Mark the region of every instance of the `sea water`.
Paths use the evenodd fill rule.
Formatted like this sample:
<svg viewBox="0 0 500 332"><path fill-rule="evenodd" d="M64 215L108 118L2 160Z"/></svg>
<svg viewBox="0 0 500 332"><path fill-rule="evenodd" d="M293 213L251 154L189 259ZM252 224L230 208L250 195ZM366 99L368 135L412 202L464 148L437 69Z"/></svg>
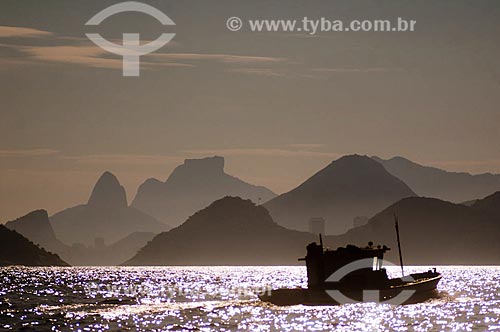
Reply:
<svg viewBox="0 0 500 332"><path fill-rule="evenodd" d="M246 267L91 267L47 268L13 267L0 268L0 330L67 331L326 331L500 331L500 267L458 266L438 266L437 270L444 275L438 287L439 297L419 304L401 305L358 303L335 306L295 306L281 307L259 301L257 294L274 288L307 286L305 267ZM430 267L406 267L405 272L425 271ZM389 274L396 277L400 272L398 268L388 267Z"/></svg>

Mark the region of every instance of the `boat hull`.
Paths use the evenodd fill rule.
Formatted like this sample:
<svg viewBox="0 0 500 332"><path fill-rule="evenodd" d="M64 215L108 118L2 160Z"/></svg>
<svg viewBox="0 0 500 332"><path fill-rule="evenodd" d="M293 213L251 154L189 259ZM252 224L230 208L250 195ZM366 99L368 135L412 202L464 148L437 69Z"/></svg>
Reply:
<svg viewBox="0 0 500 332"><path fill-rule="evenodd" d="M299 288L293 289L280 289L272 290L264 294L258 296L263 301L282 306L297 305L335 305L360 302L371 302L395 304L404 304L419 303L438 296L437 285L442 277L439 273L434 276L416 279L409 282L402 282L401 279L390 279L387 287L373 290L349 289L344 288L312 289Z"/></svg>

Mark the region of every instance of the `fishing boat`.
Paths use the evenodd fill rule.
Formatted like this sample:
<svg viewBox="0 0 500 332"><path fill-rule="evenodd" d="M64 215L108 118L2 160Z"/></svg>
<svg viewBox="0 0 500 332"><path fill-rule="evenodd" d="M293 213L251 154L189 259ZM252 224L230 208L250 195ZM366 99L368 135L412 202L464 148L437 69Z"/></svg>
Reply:
<svg viewBox="0 0 500 332"><path fill-rule="evenodd" d="M390 248L381 245L375 246L370 242L364 247L349 245L334 250L324 249L320 233L320 244L312 243L307 246L307 255L300 259L306 261L308 283L306 288L297 288L275 289L259 295L261 300L278 305L335 305L359 302L371 302L395 304L395 305L415 303L421 302L437 296L437 286L442 276L435 268L424 272L405 275L403 265L399 235L398 220L395 216L395 222L402 278L389 278L386 270L383 266L383 256Z"/></svg>

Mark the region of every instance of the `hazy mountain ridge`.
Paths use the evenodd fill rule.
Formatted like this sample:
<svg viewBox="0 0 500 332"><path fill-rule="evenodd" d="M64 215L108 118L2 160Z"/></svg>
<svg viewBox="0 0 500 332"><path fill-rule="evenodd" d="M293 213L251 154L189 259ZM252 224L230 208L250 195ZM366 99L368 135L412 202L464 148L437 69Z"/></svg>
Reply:
<svg viewBox="0 0 500 332"><path fill-rule="evenodd" d="M365 245L369 241L387 245L393 249L388 254L386 258L395 263L398 262L396 237L394 223L394 214L398 214L404 259L407 264L500 264L500 244L497 237L500 232L500 205L497 200L495 206L488 205L487 209L483 208L481 204L471 207L431 198L413 197L404 199L388 207L369 220L367 225L361 226L350 230L345 234L328 238L328 243L333 247L345 245L349 243ZM488 197L478 202L490 201ZM500 193L496 193L497 198Z"/></svg>
<svg viewBox="0 0 500 332"><path fill-rule="evenodd" d="M99 179L94 188L87 204L81 205L66 209L51 216L50 221L57 237L62 241L69 244L77 243L90 244L94 243L95 238L103 238L107 243L114 242L134 232L141 231L145 231L158 233L169 228L168 226L160 222L154 218L132 207L128 207L124 188L120 184L114 175L109 172L105 172Z"/></svg>
<svg viewBox="0 0 500 332"><path fill-rule="evenodd" d="M72 246L70 250L63 256L68 261L75 265L94 266L111 266L120 264L134 255L151 240L156 236L156 233L146 232L134 232L115 242L108 245L108 244L89 246L84 246L80 245Z"/></svg>
<svg viewBox="0 0 500 332"><path fill-rule="evenodd" d="M296 259L304 256L307 244L314 241L318 242L317 236L308 233L290 230L280 226L274 222L265 208L239 198L227 197L194 214L182 225L167 232L159 234L124 265L289 265L300 264ZM364 246L371 240L376 244L384 244L393 249L385 256L390 262L398 263L396 236L394 225L394 214L398 213L404 262L409 264L500 264L500 244L497 237L500 232L500 205L489 206L488 209L469 207L432 198L410 197L399 201L375 215L366 225L355 228L342 235L322 237L326 247L335 248L349 244ZM488 197L480 201L492 201Z"/></svg>
<svg viewBox="0 0 500 332"><path fill-rule="evenodd" d="M216 200L228 196L238 196L258 203L259 197L263 203L277 195L265 187L252 185L224 172L224 157L215 156L201 159L186 159L183 164L176 167L166 181L162 182L156 179L147 179L139 188L132 206L172 225L178 225L197 211L207 206Z"/></svg>
<svg viewBox="0 0 500 332"><path fill-rule="evenodd" d="M50 251L61 253L65 248L67 246L57 239L53 229L50 223L47 211L43 210L35 210L26 215L11 221L9 221L4 225L8 228L16 231L27 238L31 241Z"/></svg>
<svg viewBox="0 0 500 332"><path fill-rule="evenodd" d="M323 217L326 221L326 234L342 233L353 226L353 219L358 216L366 216L370 217L382 209L402 198L417 195L404 182L390 174L380 164L365 156L351 155L335 160L296 188L275 198L264 204L276 222L291 229L306 230L309 217Z"/></svg>
<svg viewBox="0 0 500 332"><path fill-rule="evenodd" d="M179 227L155 236L156 231L144 231L146 227L166 226L135 208L128 207L125 190L111 173L105 172L97 181L87 204L76 206L57 213L49 223L46 210L38 210L8 223L8 227L16 229L30 240L58 254L67 261L79 265L104 265L117 264L129 258L126 265L281 265L297 264L296 259L304 255L307 243L318 240L315 235L286 228L271 217L275 201L283 200L281 220L303 223L304 229L310 216L322 216L335 222L343 219L329 218L327 213L342 211L355 216L381 205L366 225L352 229L341 235L324 237L325 244L334 248L348 244L364 245L370 241L393 247L387 258L397 263L394 227L394 212L399 216L404 259L407 264L499 264L498 253L500 249L497 238L500 233L500 191L466 205L452 203L435 198L411 197L414 193L404 182L392 175L378 162L365 156L351 155L334 161L293 190L261 206L238 197L225 197L212 202L192 215ZM171 188L181 188L188 184L188 190L180 194L189 194L191 187L200 188L199 193L211 194L211 186L199 186L215 179L216 186L221 183L218 178L241 180L223 173L224 160L218 157L186 162L175 170L169 178ZM68 246L58 240L57 230L61 230L86 245ZM165 183L155 180L147 180L148 185L162 192ZM104 238L101 242L94 244L94 238ZM330 211L323 207L334 207ZM3 256L5 263L10 259Z"/></svg>
<svg viewBox="0 0 500 332"><path fill-rule="evenodd" d="M500 190L500 174L495 174L487 173L474 175L464 172L451 172L433 167L421 165L405 158L397 156L387 160L374 156L373 159L379 162L392 174L405 182L419 195L427 197L433 197L457 203L471 201L490 194Z"/></svg>
<svg viewBox="0 0 500 332"><path fill-rule="evenodd" d="M111 244L94 245L90 246L81 245L74 245L70 246L63 243L57 239L50 223L47 211L43 210L37 210L31 212L24 216L12 221L7 222L5 226L10 229L14 230L32 242L46 250L56 253L65 261L73 265L115 265L120 263L134 255L141 248L157 234L150 232L135 232L128 235ZM82 207L76 207L77 210Z"/></svg>

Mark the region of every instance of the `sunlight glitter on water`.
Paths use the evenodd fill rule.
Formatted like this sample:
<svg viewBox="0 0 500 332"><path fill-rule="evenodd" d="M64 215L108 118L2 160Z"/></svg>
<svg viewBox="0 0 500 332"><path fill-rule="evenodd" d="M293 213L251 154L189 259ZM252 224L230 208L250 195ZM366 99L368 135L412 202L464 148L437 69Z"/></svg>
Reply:
<svg viewBox="0 0 500 332"><path fill-rule="evenodd" d="M61 331L79 330L86 331L116 331L126 329L142 331L198 330L205 331L304 331L473 331L500 330L500 267L437 267L444 275L439 287L441 297L419 304L400 306L370 303L315 307L299 306L281 307L261 302L253 292L240 292L244 289L255 290L267 285L274 288L306 286L305 267L103 267L39 268L12 267L0 269L0 330L42 330ZM131 295L124 293L108 293L109 285L115 286L114 290L130 290L132 285L146 291ZM409 267L406 272L422 271L428 268ZM398 276L398 268L389 268L390 275ZM89 284L100 285L96 290L89 289Z"/></svg>

